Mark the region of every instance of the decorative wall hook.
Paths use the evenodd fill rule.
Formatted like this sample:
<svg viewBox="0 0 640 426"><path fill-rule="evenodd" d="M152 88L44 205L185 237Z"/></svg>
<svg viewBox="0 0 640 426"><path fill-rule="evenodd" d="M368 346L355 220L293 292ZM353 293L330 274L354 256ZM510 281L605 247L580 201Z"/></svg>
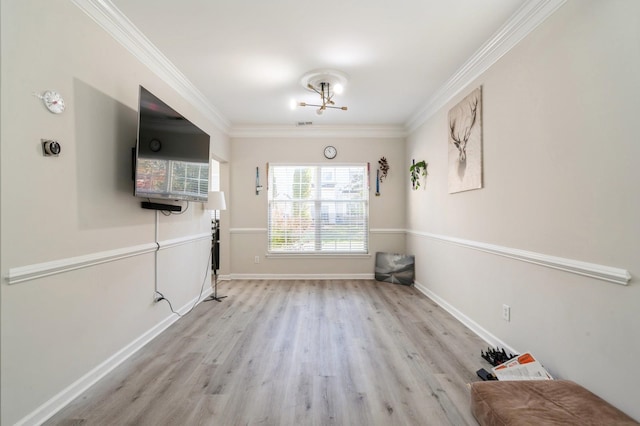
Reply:
<svg viewBox="0 0 640 426"><path fill-rule="evenodd" d="M259 171L259 167L256 167L256 195L259 195L261 190L263 189L262 185L260 184Z"/></svg>

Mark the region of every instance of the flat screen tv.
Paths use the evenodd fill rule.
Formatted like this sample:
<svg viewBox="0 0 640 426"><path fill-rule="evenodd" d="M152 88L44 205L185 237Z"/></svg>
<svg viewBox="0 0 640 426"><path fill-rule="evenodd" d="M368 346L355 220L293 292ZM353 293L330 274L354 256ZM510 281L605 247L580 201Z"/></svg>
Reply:
<svg viewBox="0 0 640 426"><path fill-rule="evenodd" d="M210 159L209 154L210 136L140 85L139 100L138 135L135 153L134 177L135 181L134 196L152 199L179 200L206 202L208 198L210 168Z"/></svg>

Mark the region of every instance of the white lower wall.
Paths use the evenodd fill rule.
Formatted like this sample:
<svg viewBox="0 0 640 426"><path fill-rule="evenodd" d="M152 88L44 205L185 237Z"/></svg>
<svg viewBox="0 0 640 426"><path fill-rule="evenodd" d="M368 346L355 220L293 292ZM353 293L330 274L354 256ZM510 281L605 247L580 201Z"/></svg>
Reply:
<svg viewBox="0 0 640 426"><path fill-rule="evenodd" d="M636 112L640 110L640 3L632 0L571 0L411 134L407 144L407 161L413 158L428 160L430 173L425 191L407 191L407 250L416 254L417 282L429 292L502 342L519 351L533 351L555 377L574 380L640 421L640 409L636 401L640 372L632 367L640 356L640 286L637 278L640 273L640 198L638 194L640 146L635 137ZM483 86L484 189L452 194L447 191L447 156L448 110L477 86ZM474 245L492 245L629 271L631 278L626 286L474 249ZM501 319L502 303L511 306L511 322ZM454 244L458 240L469 241L470 245Z"/></svg>
<svg viewBox="0 0 640 426"><path fill-rule="evenodd" d="M136 316L114 315L109 311L114 306L124 306L126 301L94 300L100 289L84 288L85 293L94 295L90 300L69 299L58 304L55 309L74 309L64 303L85 303L87 307L99 313L107 325L97 324L94 319L90 327L75 316L65 318L55 312L42 312L48 318L53 319L53 324L48 324L44 331L56 335L55 330L64 327L69 331L63 339L58 334L55 342L47 342L37 335L19 342L12 342L24 352L14 352L14 356L25 357L38 366L33 368L45 377L49 374L50 360L56 357L63 366L69 367L76 360L83 361L78 355L78 349L88 344L97 352L91 361L73 370L73 376L63 376L71 378L84 371L83 375L59 390L18 422L19 425L39 425L123 362L179 319L178 315L171 313L167 303L161 302L152 305L156 319L149 323L150 328L146 329L141 324L137 327L128 323L128 319L135 320ZM174 266L168 271L162 267L158 270L164 270L163 277L158 281L159 289L173 304L182 303L181 307L174 308L182 316L211 293L210 276L208 269L209 261L205 258L203 284L199 290L190 287L188 294L198 292L195 298L186 301L172 288L171 281L179 282L183 280L194 283L196 278L183 269ZM7 373L9 380L22 385L13 387L14 399L8 398L9 403L19 406L35 396L41 400L49 394L41 392L48 388L37 380L29 382L23 371L13 370ZM132 256L86 266L77 264L78 268L57 272L61 281L69 281L75 278L71 272L80 269L94 269L85 271L88 276L95 277L116 268L128 269L127 262L136 263ZM140 334L115 352L113 347L97 330L111 330L114 326ZM137 286L145 291L137 302L138 306L150 306L149 287ZM24 324L37 322L26 308L21 319L18 313L12 316ZM60 292L61 286L51 281L53 295ZM15 365L21 361L9 358L7 365ZM132 294L121 288L121 296ZM191 243L204 240L196 236ZM180 255L175 252L168 255L172 258ZM183 251L193 254L193 247ZM68 259L66 263L72 265L74 259ZM170 278L170 273L176 274L178 278ZM207 241L204 253L210 248ZM20 393L21 389L27 390L28 394ZM114 262L114 265L106 266L107 262ZM103 360L94 366L95 360ZM159 259L162 264L168 261ZM41 281L40 277L32 280ZM119 279L126 286L125 280ZM199 253L204 252L198 247Z"/></svg>

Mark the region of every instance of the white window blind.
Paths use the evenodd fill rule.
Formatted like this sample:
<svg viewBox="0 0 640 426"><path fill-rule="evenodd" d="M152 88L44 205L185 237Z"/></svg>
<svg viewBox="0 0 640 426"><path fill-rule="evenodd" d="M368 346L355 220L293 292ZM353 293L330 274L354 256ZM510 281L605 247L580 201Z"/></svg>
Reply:
<svg viewBox="0 0 640 426"><path fill-rule="evenodd" d="M368 169L366 164L353 165L270 165L268 172L268 252L273 253L368 253Z"/></svg>

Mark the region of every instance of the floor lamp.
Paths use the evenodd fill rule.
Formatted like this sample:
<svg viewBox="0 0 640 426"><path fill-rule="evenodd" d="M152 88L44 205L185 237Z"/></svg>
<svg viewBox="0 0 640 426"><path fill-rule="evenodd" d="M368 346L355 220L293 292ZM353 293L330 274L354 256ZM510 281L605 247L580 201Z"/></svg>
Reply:
<svg viewBox="0 0 640 426"><path fill-rule="evenodd" d="M226 210L226 204L224 194L222 191L217 191L208 193L208 200L204 208L207 210L217 211ZM211 250L214 279L214 292L206 301L214 300L219 302L227 296L218 297L217 292L217 287L218 281L217 272L218 266L216 260L214 249L215 249L215 235L212 234L212 245ZM219 225L215 231L219 233Z"/></svg>

